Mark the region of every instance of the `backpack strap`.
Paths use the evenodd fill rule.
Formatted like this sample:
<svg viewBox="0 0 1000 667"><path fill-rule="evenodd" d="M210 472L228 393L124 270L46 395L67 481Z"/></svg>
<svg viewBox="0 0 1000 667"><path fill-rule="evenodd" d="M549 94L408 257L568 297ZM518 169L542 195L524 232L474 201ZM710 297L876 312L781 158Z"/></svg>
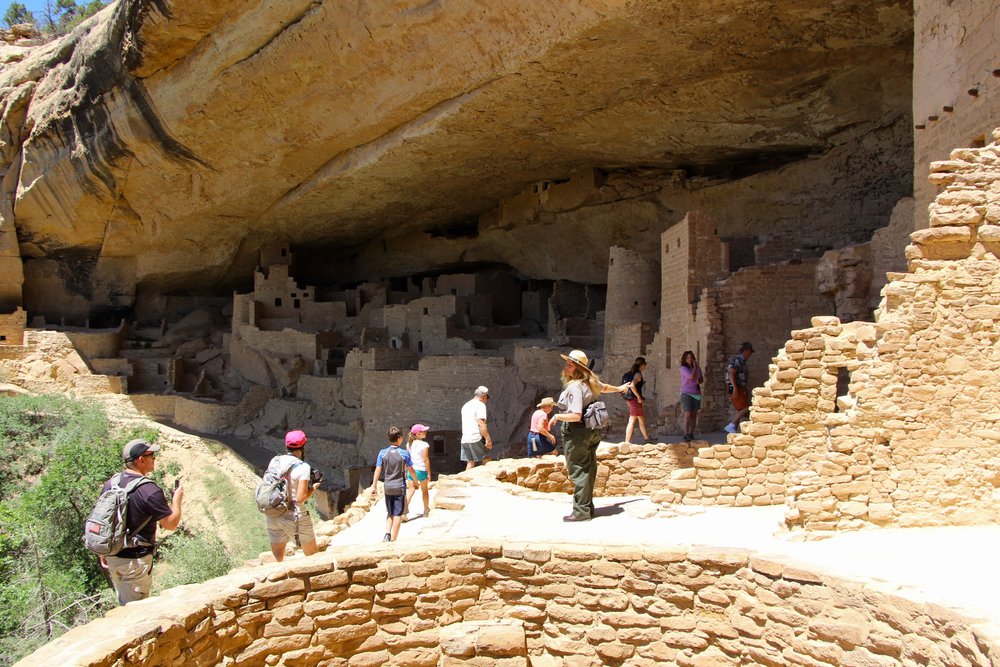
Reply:
<svg viewBox="0 0 1000 667"><path fill-rule="evenodd" d="M138 546L148 546L148 544L144 545L139 544L138 541L147 542L137 535L148 525L152 517L148 515L145 520L133 531L126 530L125 542L126 548L130 548ZM120 484L124 477L124 471L119 477L117 482L113 484L123 490L127 496L138 487L146 483L153 483L153 480L143 476L133 480L123 487Z"/></svg>

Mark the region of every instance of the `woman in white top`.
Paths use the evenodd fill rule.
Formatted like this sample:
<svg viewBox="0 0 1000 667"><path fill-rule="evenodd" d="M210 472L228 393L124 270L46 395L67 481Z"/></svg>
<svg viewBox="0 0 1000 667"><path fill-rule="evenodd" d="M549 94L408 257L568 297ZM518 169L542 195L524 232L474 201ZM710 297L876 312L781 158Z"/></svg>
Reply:
<svg viewBox="0 0 1000 667"><path fill-rule="evenodd" d="M601 438L600 430L587 428L583 422L585 408L602 393L624 391L628 385L614 386L603 383L590 369L587 355L579 350L574 350L567 355L560 355L566 362L561 377L564 388L558 403L564 412L551 416L548 429L552 430L561 421L564 451L568 475L574 487L572 514L562 517L565 522L588 521L594 516L593 490L597 472L596 450Z"/></svg>
<svg viewBox="0 0 1000 667"><path fill-rule="evenodd" d="M411 457L416 478L414 479L408 475L408 487L405 500L407 508L412 497L418 487L421 489L424 509L423 517L429 516L429 479L431 472L429 453L429 445L426 441L426 437L429 427L418 423L411 426L407 447Z"/></svg>

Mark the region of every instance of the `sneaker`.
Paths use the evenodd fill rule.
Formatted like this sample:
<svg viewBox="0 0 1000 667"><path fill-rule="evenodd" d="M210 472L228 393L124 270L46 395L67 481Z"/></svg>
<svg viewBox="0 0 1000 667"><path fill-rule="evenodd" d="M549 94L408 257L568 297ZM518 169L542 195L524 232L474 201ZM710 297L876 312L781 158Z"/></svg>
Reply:
<svg viewBox="0 0 1000 667"><path fill-rule="evenodd" d="M685 433L684 438L683 438L685 442L689 442L693 441L694 436L690 433L686 434Z"/></svg>
<svg viewBox="0 0 1000 667"><path fill-rule="evenodd" d="M391 535L390 533L386 533L383 538L382 541L385 542L391 542Z"/></svg>
<svg viewBox="0 0 1000 667"><path fill-rule="evenodd" d="M425 518L429 517L429 513L430 514L429 510L425 509L423 513L423 517Z"/></svg>
<svg viewBox="0 0 1000 667"><path fill-rule="evenodd" d="M738 427L734 424L730 422L724 428L724 430L728 433L732 434L737 433L738 429Z"/></svg>

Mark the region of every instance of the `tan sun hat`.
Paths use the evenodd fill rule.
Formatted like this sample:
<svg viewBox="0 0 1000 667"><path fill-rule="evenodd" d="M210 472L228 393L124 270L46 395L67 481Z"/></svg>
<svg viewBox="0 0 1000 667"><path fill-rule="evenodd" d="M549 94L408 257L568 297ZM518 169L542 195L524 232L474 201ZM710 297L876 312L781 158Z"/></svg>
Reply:
<svg viewBox="0 0 1000 667"><path fill-rule="evenodd" d="M556 401L551 397L544 397L541 401L536 407L540 408L548 406L553 406L557 405Z"/></svg>
<svg viewBox="0 0 1000 667"><path fill-rule="evenodd" d="M590 362L586 354L580 350L573 350L567 355L562 354L560 355L563 359L573 363L589 374L594 374L590 367Z"/></svg>

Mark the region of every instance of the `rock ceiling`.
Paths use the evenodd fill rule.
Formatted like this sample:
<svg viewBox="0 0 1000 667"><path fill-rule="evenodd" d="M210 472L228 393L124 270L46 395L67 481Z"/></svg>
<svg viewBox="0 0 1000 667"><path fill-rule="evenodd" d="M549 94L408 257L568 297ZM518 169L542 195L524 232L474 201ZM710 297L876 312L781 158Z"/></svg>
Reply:
<svg viewBox="0 0 1000 667"><path fill-rule="evenodd" d="M261 246L276 240L346 249L383 235L440 228L478 215L535 181L563 177L579 168L681 168L722 175L736 165L823 152L835 133L900 115L909 103L912 15L909 1L882 2L614 0L405 1L356 3L303 0L120 0L67 38L39 48L0 71L5 219L14 218L23 257L77 257L83 265L118 260L136 283L186 290L247 275Z"/></svg>

